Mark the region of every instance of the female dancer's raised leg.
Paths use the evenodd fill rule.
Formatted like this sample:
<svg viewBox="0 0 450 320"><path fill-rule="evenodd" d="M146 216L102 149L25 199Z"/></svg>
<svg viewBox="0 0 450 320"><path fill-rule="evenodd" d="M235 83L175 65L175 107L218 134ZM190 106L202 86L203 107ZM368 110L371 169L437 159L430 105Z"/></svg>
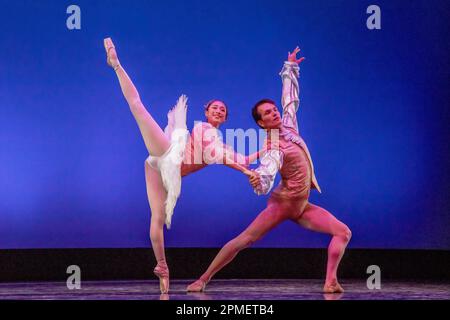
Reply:
<svg viewBox="0 0 450 320"><path fill-rule="evenodd" d="M123 94L138 125L145 144L150 155L157 157L162 155L169 149L170 143L168 138L160 127L145 108L141 101L137 90L128 75L120 64L112 39L108 38L104 40L105 49L107 54L107 62L116 72ZM150 236L154 253L157 263L154 272L160 279L160 288L162 293L167 293L169 288L169 271L165 260L163 227L165 219L165 201L167 197L166 191L162 182L160 173L154 169L146 162L145 167L146 184L148 197L151 209L151 215Z"/></svg>
<svg viewBox="0 0 450 320"><path fill-rule="evenodd" d="M116 72L124 96L138 125L146 146L150 155L157 157L163 155L168 149L170 145L170 141L169 140L161 128L152 117L141 102L139 94L133 83L123 68L120 64L112 39L108 38L104 40L105 47L107 54L107 62Z"/></svg>

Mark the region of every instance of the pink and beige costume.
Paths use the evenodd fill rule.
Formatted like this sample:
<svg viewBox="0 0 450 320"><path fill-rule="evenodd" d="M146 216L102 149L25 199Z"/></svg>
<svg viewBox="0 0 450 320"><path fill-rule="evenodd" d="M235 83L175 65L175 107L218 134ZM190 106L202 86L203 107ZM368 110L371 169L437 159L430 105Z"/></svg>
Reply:
<svg viewBox="0 0 450 320"><path fill-rule="evenodd" d="M166 216L165 223L168 229L171 227L171 220L176 202L181 191L181 178L189 174L199 170L210 164L224 164L237 163L241 165L248 165L248 159L244 156L235 152L231 147L223 143L220 133L216 128L209 123L205 122L200 122L196 123L190 136L186 128L186 104L187 98L183 95L178 101L177 105L168 113L168 124L164 131L171 142L169 149L160 157L149 156L146 161L155 169L160 171L164 187L167 192L167 197L165 205Z"/></svg>
<svg viewBox="0 0 450 320"><path fill-rule="evenodd" d="M188 287L187 291L202 291L210 279L242 250L250 246L283 221L290 220L312 230L329 233L335 235L329 247L329 260L327 274L331 283L336 277L336 269L350 236L349 229L325 210L308 202L311 187L321 191L314 173L314 168L308 148L299 134L296 115L299 105L299 87L297 79L299 75L299 68L297 63L285 62L280 74L283 82L282 99L283 116L281 128L268 131L267 146L268 150L261 159L261 165L255 170L261 177L260 184L254 190L258 195L270 193L277 171L281 176L281 182L270 195L267 206L242 233L230 241L223 247L204 274L195 282Z"/></svg>

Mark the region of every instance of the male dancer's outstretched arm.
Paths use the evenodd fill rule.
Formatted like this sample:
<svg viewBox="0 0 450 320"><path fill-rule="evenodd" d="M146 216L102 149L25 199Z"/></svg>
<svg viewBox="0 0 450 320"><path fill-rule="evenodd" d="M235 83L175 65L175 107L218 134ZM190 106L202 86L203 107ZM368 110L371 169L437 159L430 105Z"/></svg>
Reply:
<svg viewBox="0 0 450 320"><path fill-rule="evenodd" d="M280 75L282 79L282 97L281 101L283 110L282 117L282 122L284 126L294 129L298 132L297 113L299 106L299 85L298 81L299 73L299 65L306 57L296 58L297 53L300 52L300 48L297 46L292 53L288 52L288 59L284 64ZM255 193L259 195L268 194L272 188L275 177L283 162L283 152L279 150L277 142L280 137L275 135L278 131L272 132L274 143L271 144L270 150L265 153L261 159L261 165L253 171L258 175L249 179L250 183L254 189Z"/></svg>
<svg viewBox="0 0 450 320"><path fill-rule="evenodd" d="M301 51L297 46L292 53L288 52L288 60L284 63L282 71L279 73L282 78L282 97L281 101L282 105L282 122L284 126L292 128L299 132L297 118L296 114L298 110L299 106L299 85L298 81L299 73L299 64L306 58L302 57L299 59L296 58L296 54Z"/></svg>

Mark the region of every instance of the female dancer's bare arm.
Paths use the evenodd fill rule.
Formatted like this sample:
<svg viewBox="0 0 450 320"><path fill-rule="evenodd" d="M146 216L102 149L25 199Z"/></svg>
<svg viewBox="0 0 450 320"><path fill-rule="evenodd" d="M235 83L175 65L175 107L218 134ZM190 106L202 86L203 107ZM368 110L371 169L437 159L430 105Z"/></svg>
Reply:
<svg viewBox="0 0 450 320"><path fill-rule="evenodd" d="M262 151L258 151L246 157L248 165L249 164L250 164L259 159L261 155Z"/></svg>
<svg viewBox="0 0 450 320"><path fill-rule="evenodd" d="M224 154L223 164L227 166L240 171L246 175L246 176L250 177L254 176L254 172L248 169L248 165L259 158L260 156L260 152L262 151L258 151L246 157L245 157L233 151L232 153L226 152ZM245 159L245 163L240 163L240 162L236 160L239 159L238 154L241 158L244 157Z"/></svg>
<svg viewBox="0 0 450 320"><path fill-rule="evenodd" d="M224 164L227 166L237 170L243 173L248 176L252 175L252 172L246 167L238 163L231 159L225 159L225 160Z"/></svg>
<svg viewBox="0 0 450 320"><path fill-rule="evenodd" d="M224 157L224 164L241 171L243 171L239 169L244 167L246 168L252 163L260 158L267 148L265 146L263 149L256 152L247 156L245 156L237 152L236 152L230 148L227 148L228 151ZM236 164L241 166L236 166Z"/></svg>

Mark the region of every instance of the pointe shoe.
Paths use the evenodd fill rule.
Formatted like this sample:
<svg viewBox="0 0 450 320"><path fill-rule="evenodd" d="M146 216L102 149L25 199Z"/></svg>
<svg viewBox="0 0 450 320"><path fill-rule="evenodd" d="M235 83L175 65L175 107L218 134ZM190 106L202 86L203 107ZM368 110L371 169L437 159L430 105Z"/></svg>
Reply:
<svg viewBox="0 0 450 320"><path fill-rule="evenodd" d="M160 288L161 294L167 294L169 291L169 270L167 266L168 265L158 264L154 269L154 274L159 278L160 284Z"/></svg>
<svg viewBox="0 0 450 320"><path fill-rule="evenodd" d="M120 65L115 48L115 47L111 39L112 38L105 38L104 41L104 46L106 51L107 57L107 64L113 68L114 70L118 70L117 69Z"/></svg>
<svg viewBox="0 0 450 320"><path fill-rule="evenodd" d="M205 289L207 283L204 281L200 279L198 279L198 280L189 285L186 290L188 292L203 292Z"/></svg>
<svg viewBox="0 0 450 320"><path fill-rule="evenodd" d="M329 283L324 285L323 290L324 293L343 293L344 291L344 290L340 284L336 281L335 282Z"/></svg>

